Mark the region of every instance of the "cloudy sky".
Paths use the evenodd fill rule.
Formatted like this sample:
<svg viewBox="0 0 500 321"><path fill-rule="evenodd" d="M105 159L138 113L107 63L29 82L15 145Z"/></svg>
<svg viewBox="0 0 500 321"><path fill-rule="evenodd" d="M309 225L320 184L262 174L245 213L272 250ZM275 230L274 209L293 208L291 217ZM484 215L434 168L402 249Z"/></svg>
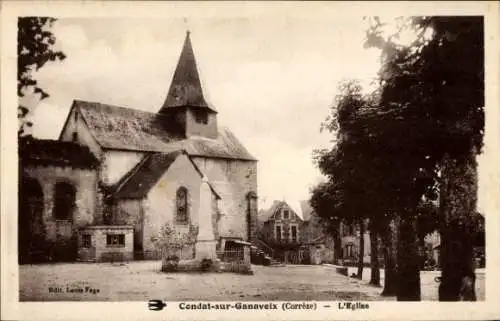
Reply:
<svg viewBox="0 0 500 321"><path fill-rule="evenodd" d="M333 19L298 18L273 16L260 18L208 19L177 19L153 18L143 19L97 18L59 19L53 29L60 47L68 57L62 62L44 66L36 75L40 85L52 96L41 103L28 97L23 102L34 107L34 135L43 138L57 138L73 99L89 100L155 112L160 108L166 96L187 29L191 30L191 37L206 98L219 112L219 123L229 127L259 161L258 188L262 208L269 205L275 199L283 199L292 202L308 198L310 187L321 178L312 161L312 149L330 146L331 134L319 132L320 124L326 117L335 95L338 81L348 78L357 78L368 84L379 68L378 51L363 49L365 25L361 18L337 16Z"/></svg>

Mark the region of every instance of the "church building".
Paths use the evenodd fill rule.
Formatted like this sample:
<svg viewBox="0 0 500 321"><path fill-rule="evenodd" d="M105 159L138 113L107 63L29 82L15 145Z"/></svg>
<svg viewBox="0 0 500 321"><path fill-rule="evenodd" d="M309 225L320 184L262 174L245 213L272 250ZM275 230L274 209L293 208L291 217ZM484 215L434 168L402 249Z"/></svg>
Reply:
<svg viewBox="0 0 500 321"><path fill-rule="evenodd" d="M78 260L89 261L145 259L156 259L159 255L154 242L167 224L177 233L189 235L199 227L200 218L210 217L217 250L221 252L238 244L247 244L255 238L257 219L257 162L230 130L218 124L216 109L205 99L190 38L188 31L165 101L154 113L96 102L74 100L58 140L24 139L20 141L19 152L20 175L19 180L19 251L21 263L39 260ZM212 199L211 206L200 206L200 188L204 182L209 184ZM186 244L181 255L187 259L194 257L194 244Z"/></svg>

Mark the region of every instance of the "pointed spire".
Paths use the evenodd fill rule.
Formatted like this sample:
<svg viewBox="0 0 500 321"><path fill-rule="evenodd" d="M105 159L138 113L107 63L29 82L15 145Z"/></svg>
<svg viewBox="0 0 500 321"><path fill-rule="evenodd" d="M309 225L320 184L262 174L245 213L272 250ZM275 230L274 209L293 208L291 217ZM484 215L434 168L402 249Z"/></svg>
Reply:
<svg viewBox="0 0 500 321"><path fill-rule="evenodd" d="M177 66L165 101L163 105L162 109L174 107L190 106L193 107L202 107L212 109L208 105L204 97L200 79L190 37L190 31L187 30L183 48L179 58Z"/></svg>

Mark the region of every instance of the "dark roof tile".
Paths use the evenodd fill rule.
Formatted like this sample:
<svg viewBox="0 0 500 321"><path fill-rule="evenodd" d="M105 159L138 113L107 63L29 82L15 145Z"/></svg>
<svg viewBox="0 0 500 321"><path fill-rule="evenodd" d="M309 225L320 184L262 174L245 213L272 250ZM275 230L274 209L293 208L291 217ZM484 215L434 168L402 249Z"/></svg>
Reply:
<svg viewBox="0 0 500 321"><path fill-rule="evenodd" d="M190 38L190 34L188 30L184 43L172 81L165 101L162 109L168 108L188 106L196 107L207 108L215 112L213 108L208 105L204 97L195 57Z"/></svg>
<svg viewBox="0 0 500 321"><path fill-rule="evenodd" d="M220 128L217 139L210 139L196 136L184 138L173 135L166 130L161 115L154 113L100 103L75 100L74 107L78 109L94 137L103 148L133 150L147 152L162 152L167 153L182 149L187 151L188 155L197 156L214 157L247 160L256 160L227 128Z"/></svg>
<svg viewBox="0 0 500 321"><path fill-rule="evenodd" d="M166 154L162 153L157 153L149 154L121 180L117 183L112 192L113 196L117 198L143 198L160 179L169 168L175 161L179 155L186 154L186 151L177 151ZM201 179L203 174L187 154L189 160L199 174ZM219 194L214 190L213 186L209 183L212 192L220 199Z"/></svg>

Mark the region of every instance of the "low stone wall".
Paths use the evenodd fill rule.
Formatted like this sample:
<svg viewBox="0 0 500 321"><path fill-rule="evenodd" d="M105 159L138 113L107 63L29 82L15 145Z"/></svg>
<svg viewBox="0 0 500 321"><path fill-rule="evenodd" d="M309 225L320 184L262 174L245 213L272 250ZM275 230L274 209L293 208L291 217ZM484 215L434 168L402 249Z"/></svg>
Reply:
<svg viewBox="0 0 500 321"><path fill-rule="evenodd" d="M132 261L133 259L133 253L129 252L117 252L110 251L106 252L101 252L100 256L98 257L97 261L102 262L113 262Z"/></svg>
<svg viewBox="0 0 500 321"><path fill-rule="evenodd" d="M335 272L345 276L348 276L348 272L349 268L350 267L337 265L329 264L323 264L324 266L335 269Z"/></svg>
<svg viewBox="0 0 500 321"><path fill-rule="evenodd" d="M197 260L191 259L193 260L180 260L174 270L168 268L164 269L166 262L162 262L162 271L175 273L178 272L212 272L221 273L226 272L252 275L253 271L251 265L251 264L241 261L224 262L217 259L211 262L213 263L208 267L203 267L203 261Z"/></svg>
<svg viewBox="0 0 500 321"><path fill-rule="evenodd" d="M251 264L241 261L235 261L231 262L221 262L220 272L231 272L235 273L253 275L253 271L251 265Z"/></svg>

